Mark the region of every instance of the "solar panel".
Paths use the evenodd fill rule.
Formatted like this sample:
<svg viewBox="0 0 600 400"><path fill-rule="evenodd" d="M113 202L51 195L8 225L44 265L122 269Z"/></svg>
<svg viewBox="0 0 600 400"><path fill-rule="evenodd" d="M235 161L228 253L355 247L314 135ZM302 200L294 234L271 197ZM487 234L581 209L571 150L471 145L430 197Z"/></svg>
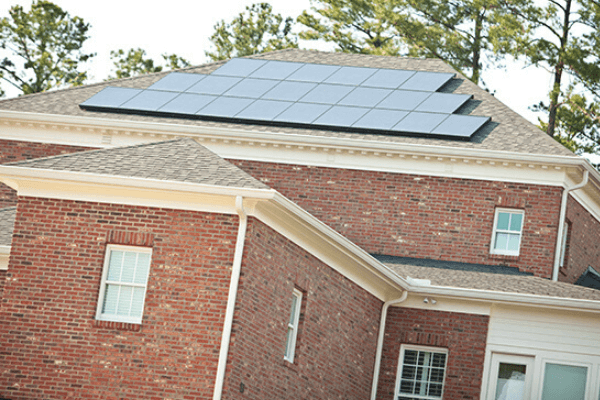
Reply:
<svg viewBox="0 0 600 400"><path fill-rule="evenodd" d="M286 62L276 61L270 61L255 71L249 76L252 78L256 78L271 79L280 80L284 79L304 65L305 64L299 63Z"/></svg>
<svg viewBox="0 0 600 400"><path fill-rule="evenodd" d="M241 111L253 102L255 100L243 98L230 97L220 96L196 113L197 115L221 117L227 117L232 118Z"/></svg>
<svg viewBox="0 0 600 400"><path fill-rule="evenodd" d="M372 109L351 126L358 128L389 130L405 117L409 112L405 111Z"/></svg>
<svg viewBox="0 0 600 400"><path fill-rule="evenodd" d="M356 106L372 108L383 100L387 96L392 92L391 90L376 88L368 88L358 87L337 103L340 105Z"/></svg>
<svg viewBox="0 0 600 400"><path fill-rule="evenodd" d="M318 85L316 83L304 82L298 82L282 81L272 89L262 96L263 99L278 100L291 101L297 101Z"/></svg>
<svg viewBox="0 0 600 400"><path fill-rule="evenodd" d="M384 88L392 89L396 89L413 75L415 74L415 71L396 70L379 69L370 77L366 81L361 84L361 86Z"/></svg>
<svg viewBox="0 0 600 400"><path fill-rule="evenodd" d="M321 104L299 103L295 103L276 117L275 116L274 121L304 124L310 124L331 107L331 106Z"/></svg>
<svg viewBox="0 0 600 400"><path fill-rule="evenodd" d="M448 117L448 114L425 113L415 112L411 112L397 124L391 130L412 133L429 133L437 127L442 121Z"/></svg>
<svg viewBox="0 0 600 400"><path fill-rule="evenodd" d="M319 125L328 125L345 127L349 127L351 126L368 111L368 109L355 107L338 106L334 106L321 115L318 119L314 121L314 124Z"/></svg>
<svg viewBox="0 0 600 400"><path fill-rule="evenodd" d="M305 64L291 75L285 79L287 80L298 81L303 81L319 83L322 82L338 70L341 68L337 66L325 65L309 64Z"/></svg>
<svg viewBox="0 0 600 400"><path fill-rule="evenodd" d="M202 108L217 98L217 96L186 93L181 93L171 101L160 107L158 111L168 113L172 113L184 115L195 114Z"/></svg>
<svg viewBox="0 0 600 400"><path fill-rule="evenodd" d="M234 117L238 118L252 120L256 120L271 121L278 115L295 103L289 102L266 100L257 100L244 109Z"/></svg>
<svg viewBox="0 0 600 400"><path fill-rule="evenodd" d="M118 107L138 94L142 92L142 90L138 89L115 87L107 87L81 104L82 107L105 107L107 108Z"/></svg>
<svg viewBox="0 0 600 400"><path fill-rule="evenodd" d="M376 108L381 108L401 110L412 111L431 95L429 92L415 91L399 90L395 90L382 101L376 105Z"/></svg>
<svg viewBox="0 0 600 400"><path fill-rule="evenodd" d="M317 103L328 104L332 105L335 104L351 92L353 88L349 86L335 85L324 84L320 84L306 95L299 100L306 103Z"/></svg>
<svg viewBox="0 0 600 400"><path fill-rule="evenodd" d="M450 73L422 72L417 72L398 88L400 89L409 90L427 91L432 92L436 91L440 88L452 78L454 77L454 74Z"/></svg>
<svg viewBox="0 0 600 400"><path fill-rule="evenodd" d="M214 71L211 75L218 75L240 77L246 77L259 68L267 63L267 61L244 58L234 58L229 61L225 64Z"/></svg>
<svg viewBox="0 0 600 400"><path fill-rule="evenodd" d="M113 87L106 88L81 104L84 109L150 113L158 115L184 116L209 119L231 119L243 122L298 126L315 126L321 129L341 129L353 131L380 131L384 134L415 134L463 139L470 137L490 119L486 117L452 114L470 99L470 95L436 92L455 75L446 73L355 67L250 59L232 59L209 75L177 72L167 75L145 90Z"/></svg>
<svg viewBox="0 0 600 400"><path fill-rule="evenodd" d="M215 76L208 76L191 87L186 90L186 92L203 94L220 95L242 80L242 78L235 77Z"/></svg>
<svg viewBox="0 0 600 400"><path fill-rule="evenodd" d="M414 111L428 112L447 113L449 114L454 112L473 96L448 93L437 93L433 93L418 106Z"/></svg>
<svg viewBox="0 0 600 400"><path fill-rule="evenodd" d="M208 75L185 73L173 72L166 76L149 87L148 89L154 90L158 90L180 92L184 91L200 81Z"/></svg>
<svg viewBox="0 0 600 400"><path fill-rule="evenodd" d="M359 85L372 75L375 73L376 69L370 68L348 67L342 67L335 72L323 82L327 83L336 84L351 85L355 86Z"/></svg>
<svg viewBox="0 0 600 400"><path fill-rule="evenodd" d="M487 122L491 119L489 117L485 117L466 115L462 115L452 114L430 133L457 137L469 138Z"/></svg>
<svg viewBox="0 0 600 400"><path fill-rule="evenodd" d="M162 106L175 98L179 94L177 93L164 91L144 90L136 96L131 99L120 106L120 108L133 110L156 111Z"/></svg>
<svg viewBox="0 0 600 400"><path fill-rule="evenodd" d="M225 91L224 95L229 96L244 97L255 98L259 98L265 93L275 86L279 82L274 80L258 79L248 78L239 82L226 92Z"/></svg>

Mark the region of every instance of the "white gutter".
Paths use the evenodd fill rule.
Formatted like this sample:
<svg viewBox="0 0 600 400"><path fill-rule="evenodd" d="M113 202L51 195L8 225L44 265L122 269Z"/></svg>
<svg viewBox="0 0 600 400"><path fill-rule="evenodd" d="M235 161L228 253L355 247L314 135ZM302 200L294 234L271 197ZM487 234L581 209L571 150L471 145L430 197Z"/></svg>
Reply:
<svg viewBox="0 0 600 400"><path fill-rule="evenodd" d="M375 141L299 134L282 133L275 128L271 128L267 131L256 129L226 128L215 126L192 125L141 121L126 121L104 118L34 113L0 110L0 120L18 120L22 123L45 123L59 125L75 125L95 127L106 130L122 130L132 132L146 132L150 134L178 137L185 136L197 138L203 137L245 141L262 141L284 145L318 146L359 151L365 150L372 151L399 151L417 154L441 156L452 156L478 159L486 158L510 161L549 163L570 166L581 166L587 163L582 157L574 155L553 155L521 153L506 151L408 143ZM88 146L114 147L87 143ZM158 136L155 140L162 140Z"/></svg>
<svg viewBox="0 0 600 400"><path fill-rule="evenodd" d="M385 302L382 308L379 330L378 337L374 370L372 387L371 394L371 400L375 400L377 395L378 379L380 371L380 367L381 361L385 329L386 323L387 313L389 306L393 304L397 304L405 301L408 295L408 291L405 290L400 298L392 300Z"/></svg>
<svg viewBox="0 0 600 400"><path fill-rule="evenodd" d="M562 250L564 225L565 225L566 211L568 199L568 196L570 192L581 188L587 185L589 177L589 171L584 169L584 174L581 182L576 185L571 187L567 187L563 190L559 220L559 223L556 241L555 253L553 269L552 280L557 282L560 266L560 262Z"/></svg>
<svg viewBox="0 0 600 400"><path fill-rule="evenodd" d="M243 198L240 196L236 196L236 210L240 219L232 269L231 279L222 337L216 376L213 400L220 400L222 395L227 359L231 336L236 299L241 271L241 267L247 224L247 215L244 210L243 205Z"/></svg>

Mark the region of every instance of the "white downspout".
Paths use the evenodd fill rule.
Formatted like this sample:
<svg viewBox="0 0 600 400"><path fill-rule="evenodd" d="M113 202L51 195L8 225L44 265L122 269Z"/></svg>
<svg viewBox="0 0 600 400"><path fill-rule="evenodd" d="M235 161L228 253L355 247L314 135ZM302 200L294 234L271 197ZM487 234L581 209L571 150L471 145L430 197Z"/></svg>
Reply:
<svg viewBox="0 0 600 400"><path fill-rule="evenodd" d="M568 200L568 196L570 192L581 188L585 186L588 182L589 175L589 171L585 169L582 181L578 184L569 188L565 188L562 195L562 199L559 219L559 223L555 251L555 255L553 269L552 280L557 282L559 272L561 255L562 253L562 240L565 221L567 204Z"/></svg>
<svg viewBox="0 0 600 400"><path fill-rule="evenodd" d="M392 300L385 302L382 308L382 313L380 321L375 363L374 370L373 381L371 395L371 400L376 400L378 381L379 376L382 353L384 338L385 329L386 323L387 313L389 306L400 303L406 300L409 291L405 290L400 298Z"/></svg>
<svg viewBox="0 0 600 400"><path fill-rule="evenodd" d="M244 210L243 205L243 198L240 196L236 196L236 210L240 219L236 244L233 262L229 292L224 324L220 350L216 376L215 387L213 396L213 400L220 400L222 395L227 359L231 336L234 311L240 276L242 259L247 225L247 215Z"/></svg>

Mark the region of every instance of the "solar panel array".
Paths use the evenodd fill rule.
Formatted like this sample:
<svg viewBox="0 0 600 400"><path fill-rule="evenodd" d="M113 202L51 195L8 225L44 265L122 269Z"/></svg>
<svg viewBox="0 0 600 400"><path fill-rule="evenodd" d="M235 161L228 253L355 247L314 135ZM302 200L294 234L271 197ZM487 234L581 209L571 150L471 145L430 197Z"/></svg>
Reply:
<svg viewBox="0 0 600 400"><path fill-rule="evenodd" d="M470 95L438 92L455 74L417 71L337 66L239 58L231 60L210 74L172 73L145 89L107 87L80 105L83 109L140 113L290 126L401 134L405 134L468 139L488 121L488 117L452 114L470 99Z"/></svg>

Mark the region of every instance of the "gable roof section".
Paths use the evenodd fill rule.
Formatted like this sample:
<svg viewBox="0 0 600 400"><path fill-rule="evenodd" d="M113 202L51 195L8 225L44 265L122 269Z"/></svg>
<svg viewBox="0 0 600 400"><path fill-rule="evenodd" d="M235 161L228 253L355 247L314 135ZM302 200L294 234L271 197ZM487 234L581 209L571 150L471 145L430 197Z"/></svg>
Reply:
<svg viewBox="0 0 600 400"><path fill-rule="evenodd" d="M121 80L106 82L58 91L25 96L19 98L0 101L0 110L99 118L121 121L133 121L174 124L203 127L211 126L230 129L253 130L288 135L297 135L377 141L393 143L405 143L431 146L452 147L534 154L573 156L571 152L489 94L459 74L441 90L453 93L473 95L473 99L459 110L463 114L492 117L492 122L475 134L470 142L458 142L440 139L355 133L304 128L274 127L188 119L85 111L78 106L107 86L127 87L145 89L169 73L159 73ZM285 50L251 56L258 59L376 68L406 69L418 71L457 73L440 60L375 56L296 50ZM224 63L218 62L181 70L185 72L209 74Z"/></svg>
<svg viewBox="0 0 600 400"><path fill-rule="evenodd" d="M6 164L8 166L38 169L88 173L100 174L180 182L185 182L219 186L254 189L269 189L266 185L189 138L147 144L83 152Z"/></svg>
<svg viewBox="0 0 600 400"><path fill-rule="evenodd" d="M512 274L481 272L476 270L452 269L418 265L407 260L387 260L383 263L396 274L405 279L409 278L430 280L432 287L463 289L478 291L527 295L567 299L600 301L600 291L562 282L556 282L538 277L518 274ZM426 291L428 285L421 287Z"/></svg>

